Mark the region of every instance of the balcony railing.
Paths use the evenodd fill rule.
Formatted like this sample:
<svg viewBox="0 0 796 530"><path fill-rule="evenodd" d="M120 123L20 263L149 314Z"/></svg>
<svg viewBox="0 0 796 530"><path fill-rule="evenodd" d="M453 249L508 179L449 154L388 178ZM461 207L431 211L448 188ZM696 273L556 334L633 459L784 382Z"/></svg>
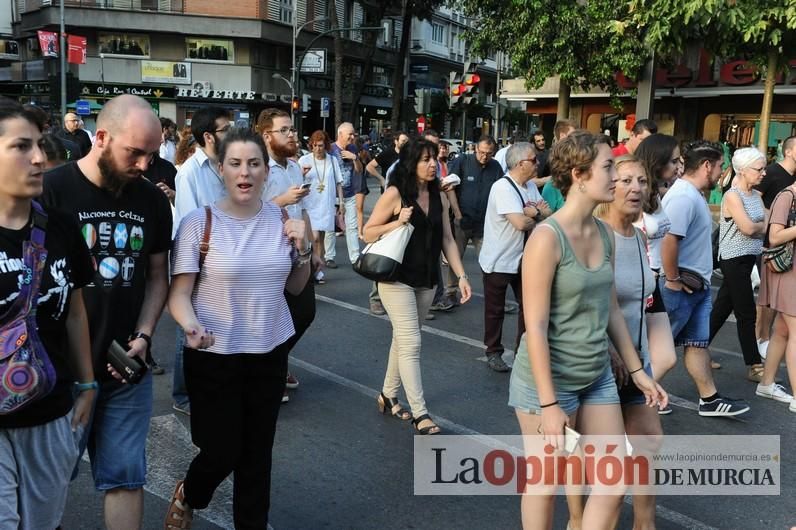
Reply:
<svg viewBox="0 0 796 530"><path fill-rule="evenodd" d="M64 0L64 7L77 7L107 9L113 9L133 11L162 12L165 13L184 13L185 4L185 0ZM25 11L30 11L41 7L52 6L60 6L60 0L25 0Z"/></svg>

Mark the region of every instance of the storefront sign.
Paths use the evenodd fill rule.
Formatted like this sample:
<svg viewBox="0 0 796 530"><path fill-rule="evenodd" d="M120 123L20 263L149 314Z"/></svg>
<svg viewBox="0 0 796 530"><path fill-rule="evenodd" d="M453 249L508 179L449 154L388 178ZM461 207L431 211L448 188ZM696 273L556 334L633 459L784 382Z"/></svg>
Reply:
<svg viewBox="0 0 796 530"><path fill-rule="evenodd" d="M302 61L300 69L300 73L317 74L322 74L326 73L326 49L312 49L307 50Z"/></svg>
<svg viewBox="0 0 796 530"><path fill-rule="evenodd" d="M130 94L145 98L164 99L175 99L175 87L165 87L134 85L126 85L118 84L85 82L81 84L81 96L96 96L108 98L123 94Z"/></svg>
<svg viewBox="0 0 796 530"><path fill-rule="evenodd" d="M720 66L718 77L714 76L714 58L704 50L701 50L696 71L683 64L668 68L657 68L656 73L656 88L713 87L721 85L730 86L747 86L756 84L761 82L761 73L754 63L744 60L733 60L725 62ZM777 74L776 85L789 84L796 85L796 59L792 59L787 64L790 72L786 77L783 73ZM637 84L619 72L616 77L620 87L627 89L635 88Z"/></svg>
<svg viewBox="0 0 796 530"><path fill-rule="evenodd" d="M191 63L184 62L151 61L145 60L141 62L141 82L152 83L191 84Z"/></svg>
<svg viewBox="0 0 796 530"><path fill-rule="evenodd" d="M176 89L176 97L180 99L185 99L213 101L233 101L252 102L257 101L276 102L278 98L276 94L270 93L260 93L252 91L220 90L207 90L181 87ZM290 95L282 96L282 100L290 104Z"/></svg>

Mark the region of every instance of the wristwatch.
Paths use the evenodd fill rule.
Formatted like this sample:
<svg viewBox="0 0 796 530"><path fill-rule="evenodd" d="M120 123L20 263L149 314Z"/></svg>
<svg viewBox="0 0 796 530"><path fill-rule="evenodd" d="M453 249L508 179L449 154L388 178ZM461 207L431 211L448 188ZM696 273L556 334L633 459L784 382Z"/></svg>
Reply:
<svg viewBox="0 0 796 530"><path fill-rule="evenodd" d="M135 332L128 337L128 342L138 339L144 339L147 344L147 349L151 349L152 345L152 340L150 336L142 332Z"/></svg>

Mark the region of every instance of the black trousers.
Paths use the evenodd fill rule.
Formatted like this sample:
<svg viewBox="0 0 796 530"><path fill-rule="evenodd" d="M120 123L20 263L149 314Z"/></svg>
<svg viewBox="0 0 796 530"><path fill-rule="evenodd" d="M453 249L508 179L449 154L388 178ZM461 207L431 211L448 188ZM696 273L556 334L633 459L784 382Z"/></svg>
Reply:
<svg viewBox="0 0 796 530"><path fill-rule="evenodd" d="M756 309L750 275L756 262L756 255L746 255L738 257L720 260L720 267L724 277L716 299L713 304L710 320L710 342L733 311L736 317L738 338L742 351L746 366L762 363L757 344L755 331L756 321Z"/></svg>
<svg viewBox="0 0 796 530"><path fill-rule="evenodd" d="M506 293L510 285L519 304L518 330L514 345L515 353L521 337L525 330L522 298L521 277L520 273L513 274L494 272L492 273L483 273L484 295L485 300L484 319L484 341L487 355L502 354L504 349L502 342L502 331L505 314Z"/></svg>
<svg viewBox="0 0 796 530"><path fill-rule="evenodd" d="M185 481L184 490L187 504L193 508L202 509L207 507L216 489L227 476L234 472L233 499L233 516L235 529L265 529L268 522L273 441L287 374L287 342L267 354L244 354L224 355L184 348L184 366L187 389L191 404L191 426L192 442L201 450L191 463Z"/></svg>
<svg viewBox="0 0 796 530"><path fill-rule="evenodd" d="M313 322L316 311L314 284L312 274L302 292L297 295L292 295L285 290L284 294L289 309L296 333L286 343L288 352L290 352Z"/></svg>

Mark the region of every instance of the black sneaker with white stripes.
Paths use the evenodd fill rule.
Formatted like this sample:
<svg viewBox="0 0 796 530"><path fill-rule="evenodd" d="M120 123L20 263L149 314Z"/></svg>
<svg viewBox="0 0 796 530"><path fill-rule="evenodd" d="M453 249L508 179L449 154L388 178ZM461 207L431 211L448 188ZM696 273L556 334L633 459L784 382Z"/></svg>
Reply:
<svg viewBox="0 0 796 530"><path fill-rule="evenodd" d="M732 399L724 397L719 397L709 402L703 401L700 397L698 412L700 416L714 417L725 416L735 416L747 412L750 407L745 401Z"/></svg>

